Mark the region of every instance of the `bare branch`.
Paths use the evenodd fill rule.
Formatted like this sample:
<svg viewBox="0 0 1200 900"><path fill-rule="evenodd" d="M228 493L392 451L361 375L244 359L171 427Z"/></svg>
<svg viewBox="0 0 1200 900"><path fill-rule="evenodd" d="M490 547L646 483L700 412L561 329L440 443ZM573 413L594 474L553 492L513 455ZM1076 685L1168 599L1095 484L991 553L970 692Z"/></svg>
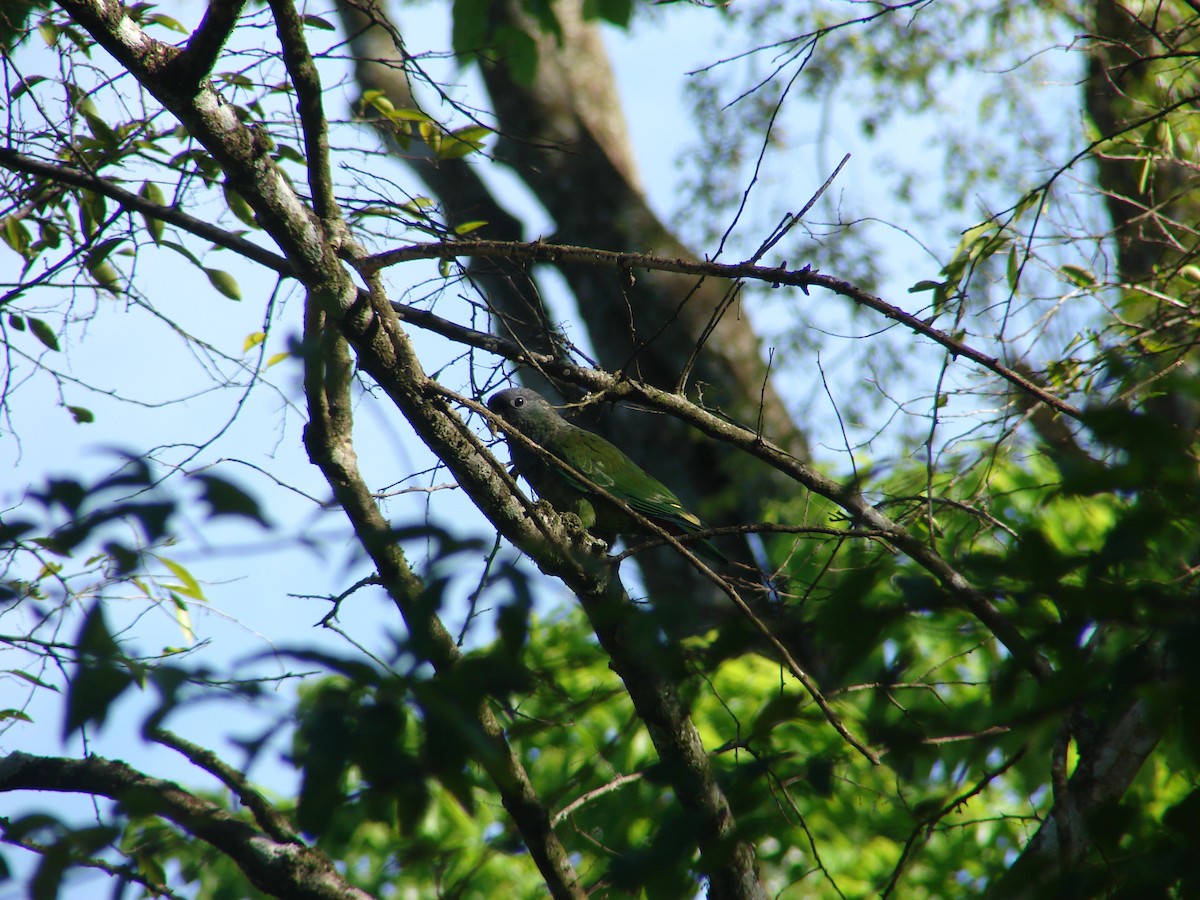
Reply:
<svg viewBox="0 0 1200 900"><path fill-rule="evenodd" d="M448 259L463 256L501 257L560 263L566 262L619 269L640 269L733 279L752 279L775 285L786 284L802 288L823 287L937 342L955 355L970 359L1062 414L1079 420L1081 411L993 357L973 348L930 324L845 281L821 274L808 267L796 270L780 267L764 267L749 263L723 264L678 258L669 259L646 254L621 252L535 242L515 246L504 242L464 241L449 243L411 245L375 255L364 261L366 270L376 270L408 260L428 258Z"/></svg>

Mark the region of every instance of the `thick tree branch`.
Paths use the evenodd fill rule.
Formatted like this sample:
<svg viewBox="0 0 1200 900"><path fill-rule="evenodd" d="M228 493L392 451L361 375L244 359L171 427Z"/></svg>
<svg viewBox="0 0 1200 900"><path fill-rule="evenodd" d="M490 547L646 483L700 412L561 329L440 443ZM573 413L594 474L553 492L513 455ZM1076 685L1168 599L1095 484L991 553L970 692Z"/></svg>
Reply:
<svg viewBox="0 0 1200 900"><path fill-rule="evenodd" d="M300 843L300 837L289 820L266 800L264 796L250 784L243 773L235 769L210 750L195 744L165 729L156 728L148 735L154 740L179 752L195 765L212 774L233 791L244 806L250 810L260 828L274 840L289 843Z"/></svg>
<svg viewBox="0 0 1200 900"><path fill-rule="evenodd" d="M305 443L312 461L320 467L362 543L376 565L382 582L398 607L415 646L421 648L439 674L445 674L462 660L461 652L439 618L423 601L424 586L410 568L358 467L352 442L351 399L350 390L353 368L345 340L327 325L326 315L310 300L307 313L306 336L313 346L323 346L323 351L307 361L305 380L310 419L305 431ZM485 700L466 712L491 746L478 759L494 784L554 897L578 900L586 895L564 849L550 827L548 810L541 802L521 762L505 738L503 730Z"/></svg>
<svg viewBox="0 0 1200 900"><path fill-rule="evenodd" d="M267 894L289 900L370 900L370 895L347 883L324 853L294 841L277 841L221 807L188 792L171 782L148 776L122 763L95 756L80 760L37 756L16 752L0 759L0 793L21 790L79 793L106 797L119 802L136 802L138 810L151 810L226 854L237 865L255 887Z"/></svg>
<svg viewBox="0 0 1200 900"><path fill-rule="evenodd" d="M200 24L187 42L186 51L178 59L176 72L180 78L187 79L194 87L210 74L221 52L229 38L244 7L246 0L210 0Z"/></svg>

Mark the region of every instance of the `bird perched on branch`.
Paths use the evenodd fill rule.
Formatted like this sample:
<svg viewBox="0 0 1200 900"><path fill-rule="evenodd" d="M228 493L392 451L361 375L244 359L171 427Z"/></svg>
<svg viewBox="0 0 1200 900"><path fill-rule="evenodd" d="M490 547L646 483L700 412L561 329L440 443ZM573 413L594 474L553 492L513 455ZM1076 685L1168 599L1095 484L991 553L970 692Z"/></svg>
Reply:
<svg viewBox="0 0 1200 900"><path fill-rule="evenodd" d="M530 389L516 388L497 392L488 401L488 408L513 428L590 481L672 535L688 535L706 528L698 517L686 509L674 494L605 438L567 422L542 396ZM611 541L614 534L655 534L570 471L511 437L508 441L513 464L538 495L561 513L575 513L586 528ZM712 543L703 539L686 543L713 562L724 565L729 561Z"/></svg>

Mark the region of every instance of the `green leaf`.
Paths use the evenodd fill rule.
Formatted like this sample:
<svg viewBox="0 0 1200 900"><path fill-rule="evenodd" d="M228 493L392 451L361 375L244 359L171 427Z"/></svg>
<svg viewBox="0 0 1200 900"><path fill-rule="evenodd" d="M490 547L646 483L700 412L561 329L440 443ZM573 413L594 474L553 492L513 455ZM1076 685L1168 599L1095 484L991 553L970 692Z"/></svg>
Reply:
<svg viewBox="0 0 1200 900"><path fill-rule="evenodd" d="M944 282L929 280L921 280L908 289L908 293L917 293L925 291L936 290L944 287Z"/></svg>
<svg viewBox="0 0 1200 900"><path fill-rule="evenodd" d="M520 84L528 87L532 86L537 73L538 63L537 45L533 37L522 30L502 25L496 32L494 42L498 56L504 60L514 79Z"/></svg>
<svg viewBox="0 0 1200 900"><path fill-rule="evenodd" d="M103 262L93 267L89 267L89 272L99 287L114 295L119 295L121 291L121 280L118 271L109 262Z"/></svg>
<svg viewBox="0 0 1200 900"><path fill-rule="evenodd" d="M86 408L77 406L67 406L68 411L71 413L76 423L84 424L94 422L95 418L94 413L90 410Z"/></svg>
<svg viewBox="0 0 1200 900"><path fill-rule="evenodd" d="M147 24L155 24L160 25L172 31L185 35L189 34L188 29L177 20L169 16L159 13L153 13L144 17L143 21Z"/></svg>
<svg viewBox="0 0 1200 900"><path fill-rule="evenodd" d="M336 30L335 26L326 20L318 16L306 13L303 17L303 22L304 26L314 28L319 30L334 31Z"/></svg>
<svg viewBox="0 0 1200 900"><path fill-rule="evenodd" d="M109 149L116 149L120 144L120 139L116 131L99 115L86 108L81 108L80 113L87 123L89 128L96 140Z"/></svg>
<svg viewBox="0 0 1200 900"><path fill-rule="evenodd" d="M59 688L51 683L43 681L28 673L20 670L12 669L7 670L1 670L4 675L11 675L20 678L38 687L46 688L56 693L59 693Z"/></svg>
<svg viewBox="0 0 1200 900"><path fill-rule="evenodd" d="M398 108L392 107L389 100L388 105L389 109L386 113L387 118L396 121L409 121L419 123L436 124L434 120L427 114L419 110L410 108Z"/></svg>
<svg viewBox="0 0 1200 900"><path fill-rule="evenodd" d="M463 65L487 46L490 25L489 0L452 0L452 49Z"/></svg>
<svg viewBox="0 0 1200 900"><path fill-rule="evenodd" d="M1060 274L1072 283L1079 287L1086 288L1094 287L1097 282L1094 274L1089 270L1082 267L1071 265L1065 265L1059 268Z"/></svg>
<svg viewBox="0 0 1200 900"><path fill-rule="evenodd" d="M15 216L7 216L4 220L4 226L0 236L8 246L20 255L27 258L32 239L27 227L21 219Z"/></svg>
<svg viewBox="0 0 1200 900"><path fill-rule="evenodd" d="M242 223L256 230L260 229L256 216L252 208L238 192L225 184L222 188L229 209Z"/></svg>
<svg viewBox="0 0 1200 900"><path fill-rule="evenodd" d="M31 331L38 340L49 349L53 351L60 351L60 347L57 336L51 326L43 320L35 317L29 316L28 321Z"/></svg>
<svg viewBox="0 0 1200 900"><path fill-rule="evenodd" d="M240 289L236 280L227 272L214 268L202 267L213 287L228 298L237 301L242 300Z"/></svg>
<svg viewBox="0 0 1200 900"><path fill-rule="evenodd" d="M36 75L24 78L17 82L10 94L10 103L16 100L25 93L40 83L47 80L45 76Z"/></svg>
<svg viewBox="0 0 1200 900"><path fill-rule="evenodd" d="M165 240L161 242L161 246L171 249L183 256L190 262L198 268L203 268L201 262L192 252L182 245L172 241Z"/></svg>
<svg viewBox="0 0 1200 900"><path fill-rule="evenodd" d="M112 238L103 241L98 244L89 251L85 259L85 264L89 269L102 263L111 253L118 246L124 242L125 238Z"/></svg>
<svg viewBox="0 0 1200 900"><path fill-rule="evenodd" d="M264 342L266 337L265 331L248 334L243 343L243 354Z"/></svg>
<svg viewBox="0 0 1200 900"><path fill-rule="evenodd" d="M140 197L158 206L166 206L166 197L160 186L154 182L146 180L139 191ZM163 236L165 224L162 219L142 213L142 217L148 232L156 244L161 244Z"/></svg>
<svg viewBox="0 0 1200 900"><path fill-rule="evenodd" d="M167 557L159 555L154 558L162 562L180 582L181 584L166 586L166 589L190 598L201 601L207 600L199 583L186 567Z"/></svg>
<svg viewBox="0 0 1200 900"><path fill-rule="evenodd" d="M189 646L195 644L195 634L188 606L176 591L170 591L169 595L173 602L176 620L182 632L185 644Z"/></svg>
<svg viewBox="0 0 1200 900"><path fill-rule="evenodd" d="M102 725L113 703L134 682L129 669L120 665L125 660L105 621L102 601L96 600L88 612L77 639L79 661L68 687L63 735L65 739L89 724Z"/></svg>
<svg viewBox="0 0 1200 900"><path fill-rule="evenodd" d="M219 476L204 473L192 476L203 485L202 499L210 506L210 517L226 515L237 516L251 519L266 527L268 523L262 513L256 499L231 482Z"/></svg>
<svg viewBox="0 0 1200 900"><path fill-rule="evenodd" d="M489 224L486 220L472 220L458 225L453 229L455 234L464 235L474 231Z"/></svg>
<svg viewBox="0 0 1200 900"><path fill-rule="evenodd" d="M26 331L26 323L24 317L21 316L14 313L10 313L8 319L9 326L18 331Z"/></svg>
<svg viewBox="0 0 1200 900"><path fill-rule="evenodd" d="M460 158L479 151L483 149L482 139L492 133L490 129L480 126L471 126L464 128L458 129L446 135L441 136L441 140L435 151L437 158L441 160Z"/></svg>
<svg viewBox="0 0 1200 900"><path fill-rule="evenodd" d="M11 720L17 720L31 723L34 720L25 713L16 709L9 708L0 710L0 721Z"/></svg>
<svg viewBox="0 0 1200 900"><path fill-rule="evenodd" d="M594 19L601 19L621 27L628 26L632 13L633 7L633 0L584 0L582 13L585 20Z"/></svg>

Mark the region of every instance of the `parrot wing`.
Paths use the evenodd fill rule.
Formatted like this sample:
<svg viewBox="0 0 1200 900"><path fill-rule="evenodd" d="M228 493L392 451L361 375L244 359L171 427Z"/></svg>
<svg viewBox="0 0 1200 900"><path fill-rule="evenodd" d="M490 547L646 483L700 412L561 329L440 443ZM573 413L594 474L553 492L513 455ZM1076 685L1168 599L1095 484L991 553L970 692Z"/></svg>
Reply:
<svg viewBox="0 0 1200 900"><path fill-rule="evenodd" d="M703 529L703 524L699 518L687 510L669 488L647 473L618 448L599 435L580 429L574 429L567 440L559 442L550 450L593 482L627 504L634 510L650 519L674 525L685 532ZM578 491L589 492L591 488L567 472L558 469L559 474Z"/></svg>

